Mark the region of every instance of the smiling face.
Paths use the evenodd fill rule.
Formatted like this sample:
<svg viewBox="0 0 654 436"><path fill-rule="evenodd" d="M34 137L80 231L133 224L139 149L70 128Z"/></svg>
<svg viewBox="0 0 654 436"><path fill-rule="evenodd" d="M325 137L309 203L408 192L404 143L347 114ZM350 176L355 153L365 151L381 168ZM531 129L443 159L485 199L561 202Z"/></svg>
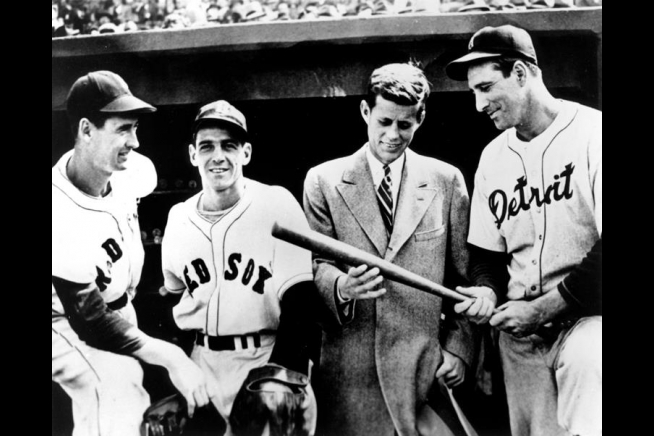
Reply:
<svg viewBox="0 0 654 436"><path fill-rule="evenodd" d="M211 125L201 128L197 133L195 143L189 146L189 151L191 162L199 171L205 193L210 195L227 196L237 195L240 188L239 184L243 177L243 169L250 161L252 150L251 145L242 141L234 130L226 125Z"/></svg>
<svg viewBox="0 0 654 436"><path fill-rule="evenodd" d="M422 108L422 103L411 105L400 105L377 95L375 106L371 108L365 100L361 104L361 113L368 126L368 138L371 151L378 160L385 164L389 164L401 157L411 142L415 133L422 123L425 112Z"/></svg>
<svg viewBox="0 0 654 436"><path fill-rule="evenodd" d="M476 107L478 111L486 113L500 130L506 130L520 125L525 111L526 89L522 84L521 75L527 70L517 71L521 68L517 64L506 78L493 62L488 62L470 67L468 74L468 83L476 98Z"/></svg>
<svg viewBox="0 0 654 436"><path fill-rule="evenodd" d="M109 175L116 171L121 171L126 170L129 154L140 146L137 138L138 120L137 116L124 115L108 118L102 127L96 126L87 120L83 122L85 138L88 138L88 145L86 154L92 162L92 167L102 174Z"/></svg>

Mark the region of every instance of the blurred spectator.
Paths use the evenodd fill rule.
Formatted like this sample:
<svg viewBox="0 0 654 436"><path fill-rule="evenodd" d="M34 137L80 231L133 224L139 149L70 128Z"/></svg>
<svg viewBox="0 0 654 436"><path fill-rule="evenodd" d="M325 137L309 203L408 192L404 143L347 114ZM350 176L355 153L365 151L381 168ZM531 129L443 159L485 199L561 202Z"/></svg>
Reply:
<svg viewBox="0 0 654 436"><path fill-rule="evenodd" d="M101 34L106 34L117 33L119 32L119 28L114 23L110 22L109 22L102 25L98 28L98 33Z"/></svg>
<svg viewBox="0 0 654 436"><path fill-rule="evenodd" d="M231 10L229 0L218 0L214 3L210 4L207 10L207 21L211 23L228 23L228 16Z"/></svg>
<svg viewBox="0 0 654 436"><path fill-rule="evenodd" d="M179 11L181 15L185 16L190 27L195 27L204 25L207 23L206 8L204 8L202 0L177 0L178 11Z"/></svg>
<svg viewBox="0 0 654 436"><path fill-rule="evenodd" d="M244 8L245 14L242 19L243 22L248 22L263 21L267 16L263 9L263 7L260 2L256 0L253 0Z"/></svg>
<svg viewBox="0 0 654 436"><path fill-rule="evenodd" d="M490 0L488 4L492 9L493 10L505 11L514 10L516 9L516 6L509 0Z"/></svg>
<svg viewBox="0 0 654 436"><path fill-rule="evenodd" d="M119 32L134 32L140 30L139 26L133 21L128 21L119 26Z"/></svg>
<svg viewBox="0 0 654 436"><path fill-rule="evenodd" d="M292 19L291 16L291 11L289 3L286 1L282 1L278 3L277 8L277 14L278 12L277 20L280 21L287 21Z"/></svg>
<svg viewBox="0 0 654 436"><path fill-rule="evenodd" d="M372 3L368 0L364 0L359 2L359 4L356 9L356 16L359 17L368 17L372 16L373 12L373 7Z"/></svg>
<svg viewBox="0 0 654 436"><path fill-rule="evenodd" d="M68 36L72 36L77 35L84 32L87 22L86 15L84 11L68 5L65 13L63 17L66 31Z"/></svg>
<svg viewBox="0 0 654 436"><path fill-rule="evenodd" d="M555 0L529 0L526 5L528 9L538 9L553 8L555 3Z"/></svg>
<svg viewBox="0 0 654 436"><path fill-rule="evenodd" d="M299 20L300 18L301 10L302 12L301 0L287 0L287 2L289 6L289 15L291 20Z"/></svg>
<svg viewBox="0 0 654 436"><path fill-rule="evenodd" d="M485 0L472 0L465 3L458 12L490 12L492 9L488 5Z"/></svg>
<svg viewBox="0 0 654 436"><path fill-rule="evenodd" d="M142 0L122 0L122 4L117 5L115 9L118 22L123 24L132 23L136 24L138 29L143 29L147 28L147 22L152 19L151 4ZM131 32L133 26L130 24L129 28Z"/></svg>
<svg viewBox="0 0 654 436"><path fill-rule="evenodd" d="M181 29L185 28L190 27L190 23L186 17L182 12L176 10L166 16L164 21L163 28L166 29Z"/></svg>
<svg viewBox="0 0 654 436"><path fill-rule="evenodd" d="M343 14L339 11L334 0L328 0L318 8L317 13L317 17L320 19L327 19L342 18Z"/></svg>
<svg viewBox="0 0 654 436"><path fill-rule="evenodd" d="M67 34L63 18L60 14L59 9L59 0L52 0L52 38L64 37L68 35Z"/></svg>

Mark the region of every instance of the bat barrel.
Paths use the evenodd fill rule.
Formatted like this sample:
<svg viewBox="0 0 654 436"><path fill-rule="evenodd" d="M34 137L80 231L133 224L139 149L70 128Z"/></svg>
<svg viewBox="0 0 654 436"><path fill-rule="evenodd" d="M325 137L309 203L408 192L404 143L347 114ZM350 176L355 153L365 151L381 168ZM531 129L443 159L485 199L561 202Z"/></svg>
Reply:
<svg viewBox="0 0 654 436"><path fill-rule="evenodd" d="M378 267L382 276L386 278L418 289L431 294L460 301L466 301L467 297L416 274L362 250L314 231L302 231L286 228L277 223L273 226L272 235L279 239L321 255L341 262L351 266L358 266L364 264L371 268Z"/></svg>

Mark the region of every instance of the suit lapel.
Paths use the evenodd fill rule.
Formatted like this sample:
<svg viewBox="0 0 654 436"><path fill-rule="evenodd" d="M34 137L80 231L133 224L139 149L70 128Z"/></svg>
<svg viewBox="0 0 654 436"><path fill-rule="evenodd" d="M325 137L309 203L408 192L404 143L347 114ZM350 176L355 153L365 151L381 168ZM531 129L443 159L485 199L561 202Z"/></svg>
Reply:
<svg viewBox="0 0 654 436"><path fill-rule="evenodd" d="M417 155L409 149L406 153L407 157L402 176L402 178L398 200L398 205L395 217L393 232L389 246L393 248L392 252L388 252L387 260L391 261L412 236L428 209L436 194L436 189L429 185L429 179L422 169Z"/></svg>
<svg viewBox="0 0 654 436"><path fill-rule="evenodd" d="M344 170L342 182L336 187L353 216L378 251L378 255L383 257L388 245L385 228L380 212L370 169L368 164L364 147L352 156L352 165Z"/></svg>

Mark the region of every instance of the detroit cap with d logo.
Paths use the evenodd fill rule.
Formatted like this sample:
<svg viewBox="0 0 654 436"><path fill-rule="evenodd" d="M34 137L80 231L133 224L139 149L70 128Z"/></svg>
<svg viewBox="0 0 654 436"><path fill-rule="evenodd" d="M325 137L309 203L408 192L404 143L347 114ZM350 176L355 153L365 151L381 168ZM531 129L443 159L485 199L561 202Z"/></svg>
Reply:
<svg viewBox="0 0 654 436"><path fill-rule="evenodd" d="M206 105L199 110L194 122L193 131L195 134L201 126L208 123L214 123L218 122L223 123L227 123L236 127L243 134L246 141L248 137L247 125L245 117L242 113L228 102L223 100L219 100Z"/></svg>
<svg viewBox="0 0 654 436"><path fill-rule="evenodd" d="M505 25L497 27L485 27L474 34L470 41L468 48L468 53L464 56L449 63L446 68L446 73L451 79L461 81L466 81L469 66L474 62L478 62L481 60L508 56L527 60L537 65L537 56L530 36L525 30L509 25Z"/></svg>
<svg viewBox="0 0 654 436"><path fill-rule="evenodd" d="M72 86L67 98L67 110L70 115L86 116L96 113L151 113L157 111L154 107L135 97L131 92L126 82L118 75L109 71L96 71L79 78Z"/></svg>

